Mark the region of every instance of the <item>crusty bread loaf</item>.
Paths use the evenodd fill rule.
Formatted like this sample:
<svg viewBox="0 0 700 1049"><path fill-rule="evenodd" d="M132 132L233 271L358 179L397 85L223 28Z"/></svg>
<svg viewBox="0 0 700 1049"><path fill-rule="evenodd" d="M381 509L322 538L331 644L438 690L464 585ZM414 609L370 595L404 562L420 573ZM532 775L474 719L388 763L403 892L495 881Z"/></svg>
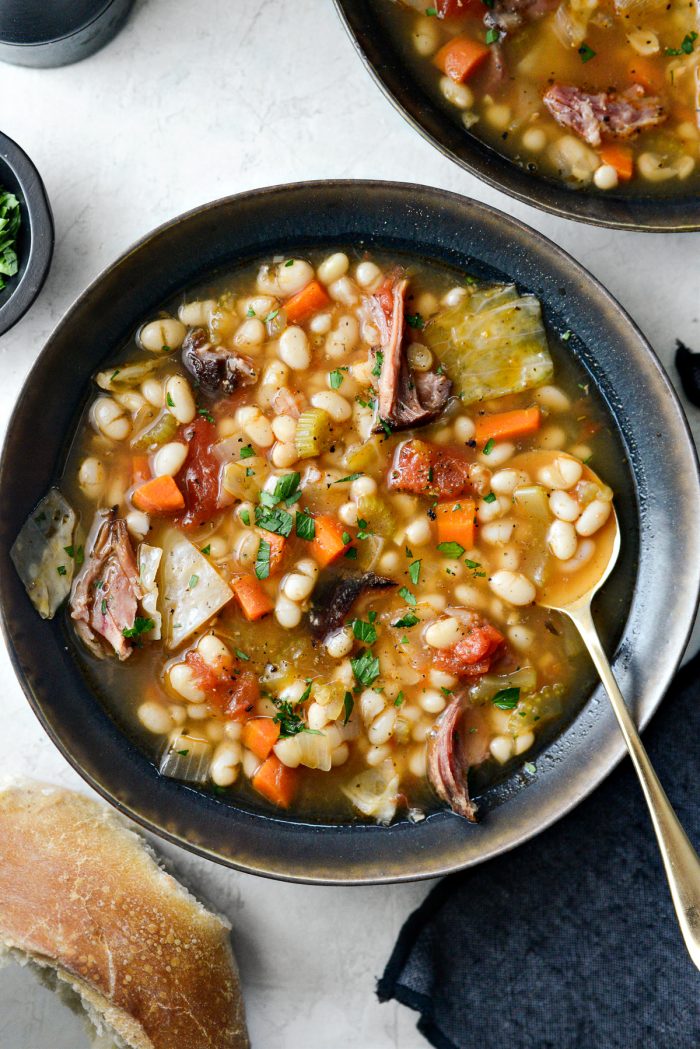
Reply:
<svg viewBox="0 0 700 1049"><path fill-rule="evenodd" d="M136 1049L245 1049L249 1045L236 965L230 943L228 922L208 911L159 866L144 840L110 809L78 793L34 783L17 785L0 792L0 940L5 948L22 953L38 965L50 968L80 996L89 1016L100 1027L117 1036L115 1042Z"/></svg>

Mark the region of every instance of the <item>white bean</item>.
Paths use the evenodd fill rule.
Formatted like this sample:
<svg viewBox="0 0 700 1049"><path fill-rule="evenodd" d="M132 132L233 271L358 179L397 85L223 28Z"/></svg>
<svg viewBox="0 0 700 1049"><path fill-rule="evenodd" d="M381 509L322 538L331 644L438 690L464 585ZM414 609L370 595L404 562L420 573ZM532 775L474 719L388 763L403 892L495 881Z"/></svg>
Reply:
<svg viewBox="0 0 700 1049"><path fill-rule="evenodd" d="M431 369L433 361L433 356L430 350L425 346L419 343L411 343L408 349L407 355L409 366L415 371L426 372Z"/></svg>
<svg viewBox="0 0 700 1049"><path fill-rule="evenodd" d="M314 270L307 261L295 259L282 262L277 269L277 285L281 294L286 298L300 291L309 284L314 277Z"/></svg>
<svg viewBox="0 0 700 1049"><path fill-rule="evenodd" d="M503 545L509 542L515 528L515 521L511 520L500 520L483 525L480 531L480 536L483 541L489 544L496 545Z"/></svg>
<svg viewBox="0 0 700 1049"><path fill-rule="evenodd" d="M354 527L357 525L358 517L358 512L357 505L352 502L347 502L342 504L338 511L338 515L341 521L350 527Z"/></svg>
<svg viewBox="0 0 700 1049"><path fill-rule="evenodd" d="M542 407L551 412L562 413L570 410L571 404L570 400L566 394L556 386L550 385L545 385L535 390L534 395L535 401Z"/></svg>
<svg viewBox="0 0 700 1049"><path fill-rule="evenodd" d="M523 133L522 140L522 145L525 150L532 153L537 153L542 151L545 147L547 143L547 137L545 132L542 128L536 127L530 127Z"/></svg>
<svg viewBox="0 0 700 1049"><path fill-rule="evenodd" d="M413 519L407 526L405 532L405 537L408 543L412 545L419 546L424 545L429 542L432 536L432 531L430 521L424 516Z"/></svg>
<svg viewBox="0 0 700 1049"><path fill-rule="evenodd" d="M274 446L271 455L272 462L275 467L283 469L288 468L298 461L298 454L295 443L291 442L277 442Z"/></svg>
<svg viewBox="0 0 700 1049"><path fill-rule="evenodd" d="M210 767L210 774L213 781L217 786L226 787L232 785L238 777L242 756L242 746L236 741L227 740L220 743L215 750Z"/></svg>
<svg viewBox="0 0 700 1049"><path fill-rule="evenodd" d="M538 480L549 488L557 490L567 490L577 483L581 477L583 470L582 464L576 460L568 457L559 456L551 464L540 468L538 472Z"/></svg>
<svg viewBox="0 0 700 1049"><path fill-rule="evenodd" d="M385 706L385 702L383 696L379 693L371 689L366 689L360 694L359 703L360 714L365 725L371 724L374 719L381 713Z"/></svg>
<svg viewBox="0 0 700 1049"><path fill-rule="evenodd" d="M526 472L510 468L506 468L493 474L491 481L491 488L494 493L508 495L512 494L516 487L529 483L529 477Z"/></svg>
<svg viewBox="0 0 700 1049"><path fill-rule="evenodd" d="M343 742L331 752L331 762L333 768L341 765L348 761L350 753L347 743Z"/></svg>
<svg viewBox="0 0 700 1049"><path fill-rule="evenodd" d="M417 746L412 748L409 754L408 765L410 773L419 778L426 776L427 760L427 751L425 746Z"/></svg>
<svg viewBox="0 0 700 1049"><path fill-rule="evenodd" d="M302 602L308 598L313 590L318 574L318 569L315 562L310 561L298 562L297 570L286 575L280 587L288 599L295 602Z"/></svg>
<svg viewBox="0 0 700 1049"><path fill-rule="evenodd" d="M441 670L431 669L428 675L430 684L437 688L441 688L442 687L450 689L454 687L458 683L458 679L456 677Z"/></svg>
<svg viewBox="0 0 700 1049"><path fill-rule="evenodd" d="M514 742L514 751L516 755L520 755L530 748L534 744L535 736L531 730L517 737Z"/></svg>
<svg viewBox="0 0 700 1049"><path fill-rule="evenodd" d="M439 79L439 86L442 94L448 102L460 109L470 109L474 103L474 95L470 88L465 84L460 83L453 80L450 77L444 76Z"/></svg>
<svg viewBox="0 0 700 1049"><path fill-rule="evenodd" d="M275 438L281 442L289 442L294 441L297 427L297 421L292 416L283 414L275 417L272 421L271 425Z"/></svg>
<svg viewBox="0 0 700 1049"><path fill-rule="evenodd" d="M378 746L370 746L367 752L365 759L368 765L372 767L376 767L380 765L389 758L391 753L390 748L386 745L382 745Z"/></svg>
<svg viewBox="0 0 700 1049"><path fill-rule="evenodd" d="M306 333L302 328L294 325L285 329L279 340L279 355L282 361L294 370L305 370L311 362L311 354Z"/></svg>
<svg viewBox="0 0 700 1049"><path fill-rule="evenodd" d="M208 300L200 300L183 304L179 307L178 314L180 320L184 325L192 327L205 326L209 324L212 312L216 309L217 305L215 300L210 299Z"/></svg>
<svg viewBox="0 0 700 1049"><path fill-rule="evenodd" d="M353 635L351 629L346 626L335 631L326 638L325 645L326 650L332 658L340 659L349 654L353 647Z"/></svg>
<svg viewBox="0 0 700 1049"><path fill-rule="evenodd" d="M560 520L566 522L572 522L576 520L580 513L580 508L578 502L571 495L564 491L556 490L551 493L549 504L553 514Z"/></svg>
<svg viewBox="0 0 700 1049"><path fill-rule="evenodd" d="M498 467L511 458L515 451L515 446L512 442L504 441L502 442L497 442L491 449L488 454L481 453L479 457L479 461L492 468Z"/></svg>
<svg viewBox="0 0 700 1049"><path fill-rule="evenodd" d="M274 612L277 622L284 628L291 629L297 626L300 622L302 613L298 604L292 601L282 594L278 596Z"/></svg>
<svg viewBox="0 0 700 1049"><path fill-rule="evenodd" d="M284 765L291 768L295 768L299 766L301 759L301 754L298 740L294 737L278 740L273 749L275 754Z"/></svg>
<svg viewBox="0 0 700 1049"><path fill-rule="evenodd" d="M95 501L99 499L103 492L106 480L106 472L103 463L97 457L87 457L81 464L78 473L78 482L81 489L88 498Z"/></svg>
<svg viewBox="0 0 700 1049"><path fill-rule="evenodd" d="M400 555L395 551L390 550L383 554L380 559L378 565L379 570L387 575L391 575L399 571L401 560Z"/></svg>
<svg viewBox="0 0 700 1049"><path fill-rule="evenodd" d="M502 735L497 735L491 740L489 748L492 755L499 763L504 764L512 757L513 751L513 742L509 737Z"/></svg>
<svg viewBox="0 0 700 1049"><path fill-rule="evenodd" d="M364 496L376 494L377 489L377 483L370 477L363 476L353 481L350 486L350 494L352 499L356 501Z"/></svg>
<svg viewBox="0 0 700 1049"><path fill-rule="evenodd" d="M200 703L204 701L206 697L205 693L197 684L192 670L184 661L173 665L169 671L169 682L171 687L180 695L190 703Z"/></svg>
<svg viewBox="0 0 700 1049"><path fill-rule="evenodd" d="M593 178L594 183L597 188L603 190L608 190L616 188L618 184L618 173L615 167L609 164L602 164L595 170Z"/></svg>
<svg viewBox="0 0 700 1049"><path fill-rule="evenodd" d="M202 721L208 719L210 715L210 708L206 702L199 703L190 703L187 707L187 713L189 718L193 720L200 720Z"/></svg>
<svg viewBox="0 0 700 1049"><path fill-rule="evenodd" d="M459 305L465 297L467 293L465 288L457 286L449 290L443 297L442 304L447 307L455 307Z"/></svg>
<svg viewBox="0 0 700 1049"><path fill-rule="evenodd" d="M418 698L419 705L426 713L437 714L443 711L447 702L444 695L440 692L436 690L427 690Z"/></svg>
<svg viewBox="0 0 700 1049"><path fill-rule="evenodd" d="M429 56L437 49L439 42L439 31L434 19L429 17L422 17L417 19L412 30L411 37L415 49L421 56Z"/></svg>
<svg viewBox="0 0 700 1049"><path fill-rule="evenodd" d="M320 731L326 726L328 719L326 709L320 704L316 702L312 702L308 707L307 716L308 727L313 731Z"/></svg>
<svg viewBox="0 0 700 1049"><path fill-rule="evenodd" d="M234 336L234 345L241 347L259 346L265 341L266 335L266 329L264 324L259 318L249 318L244 321L237 330Z"/></svg>
<svg viewBox="0 0 700 1049"><path fill-rule="evenodd" d="M183 466L188 454L188 445L178 441L165 443L153 456L153 473L154 477L167 476L175 477Z"/></svg>
<svg viewBox="0 0 700 1049"><path fill-rule="evenodd" d="M309 329L315 334L326 334L331 330L332 320L330 313L318 313L309 320Z"/></svg>
<svg viewBox="0 0 700 1049"><path fill-rule="evenodd" d="M139 541L144 540L150 529L150 519L147 514L137 510L132 510L126 516L126 523L128 531Z"/></svg>
<svg viewBox="0 0 700 1049"><path fill-rule="evenodd" d="M563 572L567 574L571 574L581 569L592 557L595 551L595 542L591 539L587 538L580 541L575 554L570 560L559 563L558 568Z"/></svg>
<svg viewBox="0 0 700 1049"><path fill-rule="evenodd" d="M561 520L556 520L549 526L547 537L547 541L550 549L554 556L563 561L568 560L575 554L578 542L575 529L571 523Z"/></svg>
<svg viewBox="0 0 700 1049"><path fill-rule="evenodd" d="M131 412L135 413L145 406L146 402L145 398L138 391L128 390L121 393L114 393L114 399L121 407Z"/></svg>
<svg viewBox="0 0 700 1049"><path fill-rule="evenodd" d="M125 413L123 409L112 397L98 397L92 406L91 413L95 428L106 437L114 441L120 441L126 438L131 432L131 421Z"/></svg>
<svg viewBox="0 0 700 1049"><path fill-rule="evenodd" d="M173 728L173 721L167 708L162 704L156 701L146 701L139 706L137 710L137 715L140 721L147 730L153 734L162 735L167 733Z"/></svg>
<svg viewBox="0 0 700 1049"><path fill-rule="evenodd" d="M505 511L500 502L498 498L488 502L482 500L478 503L477 508L476 515L480 524L484 525L490 521L494 521L503 515Z"/></svg>
<svg viewBox="0 0 700 1049"><path fill-rule="evenodd" d="M351 306L356 304L358 300L358 291L353 281L348 276L343 276L328 286L327 290L332 299L341 303L347 306Z"/></svg>
<svg viewBox="0 0 700 1049"><path fill-rule="evenodd" d="M575 529L578 534L585 537L593 535L597 531L606 523L611 512L612 507L610 501L597 500L593 500L583 511L575 525Z"/></svg>
<svg viewBox="0 0 700 1049"><path fill-rule="evenodd" d="M326 411L333 421L338 422L346 421L352 417L352 408L347 399L337 392L332 390L325 390L314 394L311 398L311 404L315 407Z"/></svg>
<svg viewBox="0 0 700 1049"><path fill-rule="evenodd" d="M431 593L422 596L422 603L426 604L438 613L444 611L447 604L447 599L444 594Z"/></svg>
<svg viewBox="0 0 700 1049"><path fill-rule="evenodd" d="M270 422L257 406L250 406L249 410L239 410L239 413L245 421L242 422L243 429L246 435L252 441L261 448L270 448L274 443L274 435Z"/></svg>
<svg viewBox="0 0 700 1049"><path fill-rule="evenodd" d="M374 263L370 261L363 261L357 265L355 273L355 278L358 284L364 288L370 288L381 276L381 272L378 266Z"/></svg>
<svg viewBox="0 0 700 1049"><path fill-rule="evenodd" d="M397 710L393 706L385 709L372 723L366 732L369 740L372 745L377 746L387 743L393 734L395 729L397 714Z"/></svg>
<svg viewBox="0 0 700 1049"><path fill-rule="evenodd" d="M222 559L227 555L230 549L230 545L224 537L220 536L213 536L208 540L209 552L209 556L215 561ZM253 511L251 509L251 519L253 515ZM247 504L250 508L253 504Z"/></svg>
<svg viewBox="0 0 700 1049"><path fill-rule="evenodd" d="M320 281L327 285L332 283L342 277L347 273L349 266L349 260L347 255L342 252L336 252L325 259L317 268L317 276Z"/></svg>
<svg viewBox="0 0 700 1049"><path fill-rule="evenodd" d="M233 659L232 654L227 645L219 638L214 634L210 633L202 636L197 645L198 651L205 663L212 668L218 670L222 668L230 668L233 664Z"/></svg>
<svg viewBox="0 0 700 1049"><path fill-rule="evenodd" d="M499 570L493 574L489 581L490 588L497 596L510 604L517 606L524 606L532 603L536 596L536 589L534 585L526 576L521 573L504 570Z"/></svg>
<svg viewBox="0 0 700 1049"><path fill-rule="evenodd" d="M281 361L271 361L268 365L263 376L262 385L273 388L277 390L284 388L287 384L289 380L289 368Z"/></svg>
<svg viewBox="0 0 700 1049"><path fill-rule="evenodd" d="M183 343L186 333L186 327L181 321L173 318L164 318L147 323L141 329L138 336L138 341L143 349L152 352L160 353L178 349Z"/></svg>
<svg viewBox="0 0 700 1049"><path fill-rule="evenodd" d="M166 403L172 414L180 424L188 424L195 418L196 412L195 401L188 381L181 374L169 377L165 387Z"/></svg>
<svg viewBox="0 0 700 1049"><path fill-rule="evenodd" d="M562 427L555 425L550 425L542 429L539 434L537 439L537 443L540 448L551 450L559 450L563 448L567 441L567 437L566 433Z"/></svg>
<svg viewBox="0 0 700 1049"><path fill-rule="evenodd" d="M512 645L520 651L527 652L532 646L535 640L535 632L531 629L525 626L517 624L511 627L508 632L508 637Z"/></svg>
<svg viewBox="0 0 700 1049"><path fill-rule="evenodd" d="M142 382L140 389L147 402L156 407L162 407L164 396L162 383L153 377L149 377Z"/></svg>
<svg viewBox="0 0 700 1049"><path fill-rule="evenodd" d="M426 628L424 636L426 642L430 647L438 649L450 647L458 642L461 637L461 627L459 621L453 617L447 617L436 621Z"/></svg>
<svg viewBox="0 0 700 1049"><path fill-rule="evenodd" d="M520 554L518 548L512 544L497 548L493 555L493 567L496 569L502 569L512 571L516 571L520 564Z"/></svg>

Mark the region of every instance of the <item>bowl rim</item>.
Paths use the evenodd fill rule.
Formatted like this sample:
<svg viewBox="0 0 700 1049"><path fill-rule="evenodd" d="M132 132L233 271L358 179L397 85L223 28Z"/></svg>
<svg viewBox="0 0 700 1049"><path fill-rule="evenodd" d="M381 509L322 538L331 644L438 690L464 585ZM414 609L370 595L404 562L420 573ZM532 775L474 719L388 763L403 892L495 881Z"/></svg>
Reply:
<svg viewBox="0 0 700 1049"><path fill-rule="evenodd" d="M19 280L9 296L0 308L0 337L12 328L30 308L38 296L46 280L52 259L54 244L54 223L48 195L38 170L25 151L12 139L0 131L0 163L6 164L19 183L26 213L22 220L28 223L28 255L20 269Z"/></svg>
<svg viewBox="0 0 700 1049"><path fill-rule="evenodd" d="M460 153L426 125L426 113L441 121L449 122L440 107L416 85L416 92L401 90L389 66L370 55L372 34L363 34L360 22L362 17L357 0L333 0L338 16L365 68L395 109L415 131L448 159L494 189L523 203L555 216L599 227L650 233L678 233L700 231L700 194L694 194L675 200L671 197L647 198L600 196L569 188L553 179L528 173L486 143L462 131L460 142L465 148ZM642 218L629 214L630 209L641 202L650 208L650 217ZM677 209L679 214L670 214L671 209Z"/></svg>
<svg viewBox="0 0 700 1049"><path fill-rule="evenodd" d="M416 869L398 869L379 859L368 871L367 863L335 869L335 859L305 857L291 870L284 849L296 832L311 848L326 835L334 847L342 837L350 854L362 839L372 842L372 834L394 835L400 849L407 822L386 828L349 824L329 827L251 815L233 806L227 807L232 828L260 819L276 834L274 858L243 859L172 827L173 819L161 811L156 819L146 813L149 801L142 791L137 800L127 800L120 791L119 775L96 775L84 767L61 735L61 723L35 689L15 647L16 617L11 617L14 581L8 571L0 572L0 612L3 632L18 679L38 719L67 761L93 788L120 811L151 832L204 857L245 872L285 880L321 884L365 884L420 880L447 874L484 861L521 844L566 814L599 784L626 752L609 707L597 712L607 746L591 775L586 758L584 776L571 765L566 783L573 779L565 798L551 799L545 816L498 839L474 855L462 855L461 840L456 846L459 859L446 862L439 856ZM70 306L45 345L26 380L12 414L0 461L0 493L4 491L11 468L11 435L43 364L76 312L98 294L106 280L145 249L189 223L247 205L260 209L276 200L286 207L296 198L306 202L309 194L321 194L325 200L354 199L361 190L375 194L394 208L412 205L420 198L426 208L455 210L468 222L497 227L507 240L509 259L517 241L557 272L563 267L569 280L577 278L586 288L587 299L607 308L613 321L624 331L661 398L659 403L678 441L685 471L673 472L671 483L679 485L683 476L692 506L680 508L681 541L700 546L700 470L688 423L669 380L643 334L609 292L564 250L530 227L490 206L448 191L402 183L364 180L323 180L266 187L228 196L200 206L170 220L145 235L96 277ZM675 602L683 601L681 628L677 621L663 659L663 672L643 705L639 722L643 727L659 704L685 649L700 595L700 562L695 559L673 590ZM193 811L213 815L216 799L170 781L158 787L187 806L187 795L194 795ZM623 687L633 687L634 659L620 647L613 662ZM411 847L418 847L426 826L460 819L445 811L409 828ZM525 792L521 791L494 813L513 807ZM128 749L128 737L117 729L122 753ZM238 247L234 254L244 258L245 247ZM335 240L349 240L345 230Z"/></svg>

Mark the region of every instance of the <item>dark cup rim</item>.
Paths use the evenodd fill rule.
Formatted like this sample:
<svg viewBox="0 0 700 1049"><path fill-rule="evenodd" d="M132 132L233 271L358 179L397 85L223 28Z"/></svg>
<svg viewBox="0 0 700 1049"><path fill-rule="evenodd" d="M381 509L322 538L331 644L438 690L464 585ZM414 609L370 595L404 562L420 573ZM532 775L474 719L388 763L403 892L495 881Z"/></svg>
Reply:
<svg viewBox="0 0 700 1049"><path fill-rule="evenodd" d="M3 182L2 171L5 166L17 181L23 207L22 222L28 224L28 249L26 258L19 258L19 272L16 278L9 279L18 281L0 308L0 337L20 320L36 300L46 280L52 259L54 244L54 228L52 212L44 184L36 167L22 148L6 135L0 133L0 186Z"/></svg>

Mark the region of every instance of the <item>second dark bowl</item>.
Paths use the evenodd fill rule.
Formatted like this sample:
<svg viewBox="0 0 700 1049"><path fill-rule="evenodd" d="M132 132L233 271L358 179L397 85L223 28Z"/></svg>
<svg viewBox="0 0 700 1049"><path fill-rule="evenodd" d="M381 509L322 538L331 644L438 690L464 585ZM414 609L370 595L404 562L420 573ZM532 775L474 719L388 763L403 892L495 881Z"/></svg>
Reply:
<svg viewBox="0 0 700 1049"><path fill-rule="evenodd" d="M467 132L451 118L447 102L443 106L425 91L394 44L378 12L377 0L334 0L337 10L365 66L391 102L413 128L446 156L475 176L509 196L557 216L604 227L651 232L680 232L700 230L700 194L691 191L667 196L576 190L553 178L528 172L471 133Z"/></svg>
<svg viewBox="0 0 700 1049"><path fill-rule="evenodd" d="M347 245L413 255L466 270L485 269L496 279L506 277L540 297L547 325L576 333L568 343L606 400L626 483L617 488L628 572L625 599L615 616L619 641L613 668L642 725L658 705L684 650L700 588L700 487L694 450L680 406L651 349L622 309L586 271L548 240L497 211L456 195L414 185L349 181L306 183L244 193L198 208L151 233L102 274L73 305L47 343L25 385L12 418L0 464L0 605L9 649L24 690L42 725L76 770L115 806L154 832L218 862L272 877L327 883L387 882L437 876L483 861L536 834L573 807L610 771L625 749L603 690L597 689L573 721L538 757L536 777L517 772L484 796L484 822L475 827L448 811L436 812L417 825L405 819L388 828L355 823L310 825L290 816L271 817L160 776L146 753L117 726L83 677L61 618L43 622L34 610L9 559L9 549L24 520L59 475L94 373L163 303L221 270L282 252Z"/></svg>

